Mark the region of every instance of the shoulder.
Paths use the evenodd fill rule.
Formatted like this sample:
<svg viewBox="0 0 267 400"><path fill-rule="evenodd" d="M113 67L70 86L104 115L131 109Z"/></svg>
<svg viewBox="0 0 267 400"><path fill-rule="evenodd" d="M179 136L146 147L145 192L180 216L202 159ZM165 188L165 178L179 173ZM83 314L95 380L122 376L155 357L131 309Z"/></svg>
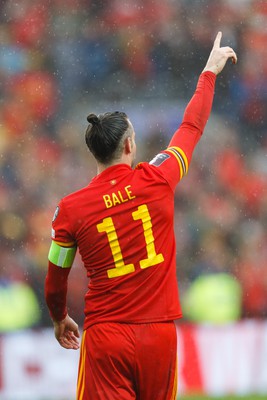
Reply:
<svg viewBox="0 0 267 400"><path fill-rule="evenodd" d="M137 175L137 179L148 183L149 182L156 184L169 186L168 176L162 168L162 164L163 165L165 160L166 160L171 156L165 153L160 153L154 157L150 162L142 162L136 165L135 170L134 170Z"/></svg>
<svg viewBox="0 0 267 400"><path fill-rule="evenodd" d="M182 149L178 147L172 146L160 152L148 163L140 163L137 167L145 169L147 172L155 177L155 179L164 180L168 183L173 191L177 184L188 171L188 161L187 157L185 153Z"/></svg>
<svg viewBox="0 0 267 400"><path fill-rule="evenodd" d="M72 203L77 201L77 199L82 198L84 197L89 190L89 185L87 186L82 188L76 191L72 192L65 196L61 199L61 203L62 203L67 206L67 205L72 204Z"/></svg>
<svg viewBox="0 0 267 400"><path fill-rule="evenodd" d="M157 177L158 175L157 171L157 167L153 164L151 164L151 162L141 162L137 164L133 171L138 174L139 173L145 175L150 175L152 178L152 176Z"/></svg>

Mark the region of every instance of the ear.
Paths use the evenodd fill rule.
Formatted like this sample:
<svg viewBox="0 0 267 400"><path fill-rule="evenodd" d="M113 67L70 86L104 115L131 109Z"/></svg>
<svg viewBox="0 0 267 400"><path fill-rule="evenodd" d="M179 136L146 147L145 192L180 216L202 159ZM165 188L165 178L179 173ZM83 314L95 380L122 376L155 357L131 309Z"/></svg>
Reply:
<svg viewBox="0 0 267 400"><path fill-rule="evenodd" d="M132 151L132 141L131 137L128 136L125 140L124 145L125 152L127 155L131 153Z"/></svg>

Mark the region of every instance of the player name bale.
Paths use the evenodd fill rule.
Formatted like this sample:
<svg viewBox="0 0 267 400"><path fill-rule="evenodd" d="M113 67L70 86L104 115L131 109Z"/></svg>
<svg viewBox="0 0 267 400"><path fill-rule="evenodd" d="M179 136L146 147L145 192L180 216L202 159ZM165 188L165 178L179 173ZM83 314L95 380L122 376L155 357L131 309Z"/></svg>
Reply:
<svg viewBox="0 0 267 400"><path fill-rule="evenodd" d="M129 185L125 187L123 188L125 189L119 190L116 192L112 192L111 194L107 194L103 195L103 198L106 208L109 208L126 202L135 198L137 197L134 195L132 195L131 186L132 185Z"/></svg>

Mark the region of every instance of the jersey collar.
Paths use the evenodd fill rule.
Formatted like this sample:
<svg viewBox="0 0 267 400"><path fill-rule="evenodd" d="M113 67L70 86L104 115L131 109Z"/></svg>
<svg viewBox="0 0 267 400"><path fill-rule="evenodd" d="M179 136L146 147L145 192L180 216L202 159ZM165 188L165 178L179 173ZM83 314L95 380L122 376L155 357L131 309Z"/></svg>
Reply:
<svg viewBox="0 0 267 400"><path fill-rule="evenodd" d="M132 169L129 165L125 164L117 164L107 168L102 172L94 177L92 181L92 182L103 181L107 181L112 179L117 178L122 175L132 170Z"/></svg>

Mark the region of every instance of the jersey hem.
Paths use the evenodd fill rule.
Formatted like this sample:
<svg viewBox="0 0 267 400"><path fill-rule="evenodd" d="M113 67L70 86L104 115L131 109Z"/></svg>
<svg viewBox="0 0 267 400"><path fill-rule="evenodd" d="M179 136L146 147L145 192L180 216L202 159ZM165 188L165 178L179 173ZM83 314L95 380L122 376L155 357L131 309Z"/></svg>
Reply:
<svg viewBox="0 0 267 400"><path fill-rule="evenodd" d="M85 330L89 328L94 325L102 323L108 323L129 324L141 324L163 322L173 321L179 319L183 317L182 313L178 314L174 315L176 316L172 316L165 318L153 318L134 320L122 320L113 318L109 319L107 318L96 321L91 322L89 321L85 321L83 326L83 330Z"/></svg>

